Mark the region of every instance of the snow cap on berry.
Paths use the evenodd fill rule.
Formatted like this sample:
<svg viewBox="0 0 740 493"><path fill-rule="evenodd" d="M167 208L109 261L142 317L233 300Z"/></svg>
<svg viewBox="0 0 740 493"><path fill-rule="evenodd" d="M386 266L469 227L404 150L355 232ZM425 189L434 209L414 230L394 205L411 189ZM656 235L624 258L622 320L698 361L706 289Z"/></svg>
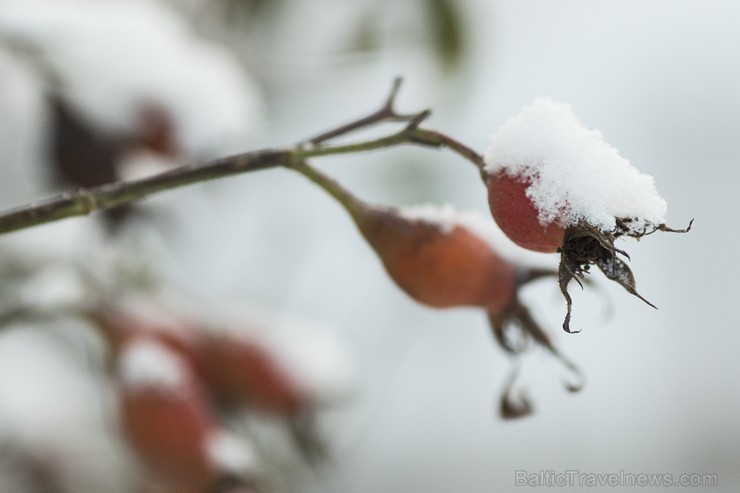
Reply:
<svg viewBox="0 0 740 493"><path fill-rule="evenodd" d="M485 154L486 172L490 174L501 172L530 181L527 195L539 212L539 219L543 226L557 221L563 228L584 222L605 232L614 231L618 219L626 220L627 233L637 233L665 223L666 201L657 193L652 177L637 170L610 145L604 141L601 132L586 128L568 105L548 98L538 98L506 122L492 137Z"/></svg>

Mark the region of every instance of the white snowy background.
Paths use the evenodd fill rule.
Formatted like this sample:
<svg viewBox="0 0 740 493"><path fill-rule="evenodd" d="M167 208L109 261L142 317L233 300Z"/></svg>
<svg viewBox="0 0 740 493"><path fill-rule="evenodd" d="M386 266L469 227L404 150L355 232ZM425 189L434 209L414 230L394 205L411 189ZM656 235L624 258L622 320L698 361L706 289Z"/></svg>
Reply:
<svg viewBox="0 0 740 493"><path fill-rule="evenodd" d="M415 304L394 286L343 210L302 177L283 170L266 171L168 194L156 202L176 212L176 225L161 232L168 254L162 266L214 306L246 304L332 326L354 355L358 382L352 399L322 417L322 425L335 453L329 466L316 472L285 474L279 492L473 492L514 491L514 470L537 471L718 473L719 487L705 491L736 491L740 484L740 326L736 308L740 275L737 185L740 181L740 67L738 60L740 4L732 0L700 2L687 0L622 1L466 0L459 2L471 43L460 73L444 75L413 33L406 40L390 36L380 52L349 56L333 50L371 1L293 0L283 3L280 18L257 34L221 34L241 56L263 92L265 109L259 126L221 148L223 153L289 143L377 107L395 74L406 77L399 101L402 110L434 109L429 125L444 130L482 152L496 128L536 96L567 101L590 128L597 128L635 167L654 176L659 193L668 201L668 223L678 228L697 218L689 235L656 234L639 242L624 240L641 293L660 307L657 312L617 287L601 283L611 306L594 290L575 297L574 325L584 331L574 336L558 331L566 308L554 283L540 283L524 292L537 317L551 329L563 352L580 364L589 379L585 390L573 396L562 391L562 369L541 354L529 359L525 376L537 405L536 415L518 422L501 422L496 413L496 398L507 372L507 361L494 345L483 316L476 310L435 311ZM67 401L61 369L75 365L53 348L61 343L37 328L14 330L0 338L0 418L0 429L38 429L46 421L56 444L74 441L76 423L80 437L105 426L94 405ZM448 201L460 209L486 210L485 192L473 167L453 154L412 148L314 162L368 200L399 205ZM0 78L0 102L1 202L7 207L34 198L41 188L21 189L40 171L10 166L39 159L36 145L23 147L23 138L40 138L32 119L35 101L21 71L12 71ZM382 32L398 34L398 25L414 23L417 1L379 2L387 11ZM168 2L196 19L196 28L219 35L216 21L203 14L207 1ZM95 444L88 449L87 464L100 461L98 482L113 491L126 491L109 480L116 467ZM76 396L93 395L93 385L68 371ZM28 431L24 436L33 443L50 439ZM39 409L38 417L28 417L28 409Z"/></svg>

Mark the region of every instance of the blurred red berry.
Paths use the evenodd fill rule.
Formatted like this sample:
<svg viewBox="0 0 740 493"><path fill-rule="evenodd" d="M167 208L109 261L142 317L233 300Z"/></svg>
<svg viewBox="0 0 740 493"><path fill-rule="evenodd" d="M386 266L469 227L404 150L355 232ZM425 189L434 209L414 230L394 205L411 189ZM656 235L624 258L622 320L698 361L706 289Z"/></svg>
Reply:
<svg viewBox="0 0 740 493"><path fill-rule="evenodd" d="M394 210L365 206L354 212L355 221L362 233L381 259L388 273L398 286L414 299L426 305L438 308L461 306L478 306L493 311L500 311L512 301L516 292L516 268L500 256L486 242L464 227L455 225L446 230L440 225L433 222L406 218Z"/></svg>
<svg viewBox="0 0 740 493"><path fill-rule="evenodd" d="M151 472L170 483L193 487L193 491L205 491L214 478L214 472L208 450L208 441L215 427L215 421L198 381L181 357L158 341L144 338L136 338L123 347L119 357L118 376L121 382L121 418L125 436L141 461Z"/></svg>
<svg viewBox="0 0 740 493"><path fill-rule="evenodd" d="M434 307L478 306L486 310L493 335L501 347L514 357L526 350L530 341L543 347L575 374L577 381L566 385L569 390L577 391L584 383L577 367L560 353L526 307L518 299L519 288L527 283L546 276L557 276L557 271L516 265L497 253L482 226L448 208L427 207L403 210L373 206L362 201L332 179L310 166L303 166L298 169L343 204L363 235L381 259L388 273L398 286L418 302ZM562 243L564 231L561 227L543 228L538 221L537 212L525 193L527 183L509 179L502 175L488 183L494 195L500 194L515 206L506 210L506 220L520 240L543 251L554 251ZM500 412L504 418L521 417L531 412L532 406L525 396L516 394L512 385L517 374L515 370L502 394ZM521 214L536 231L530 232L518 228L517 219L511 213ZM492 207L505 204L494 199Z"/></svg>
<svg viewBox="0 0 740 493"><path fill-rule="evenodd" d="M208 335L203 344L204 377L211 392L227 403L253 406L261 410L283 415L290 415L298 412L307 401L306 397L287 372L278 363L268 350L256 341L251 341L246 338L227 334Z"/></svg>
<svg viewBox="0 0 740 493"><path fill-rule="evenodd" d="M173 352L194 376L201 380L207 392L219 402L233 406L251 406L260 410L281 415L293 415L309 404L310 398L286 369L281 366L276 356L258 340L225 332L210 331L180 322L170 317L150 317L129 313L110 312L96 313L94 317L110 342L114 353L124 351L127 345L143 338L154 341L163 349Z"/></svg>

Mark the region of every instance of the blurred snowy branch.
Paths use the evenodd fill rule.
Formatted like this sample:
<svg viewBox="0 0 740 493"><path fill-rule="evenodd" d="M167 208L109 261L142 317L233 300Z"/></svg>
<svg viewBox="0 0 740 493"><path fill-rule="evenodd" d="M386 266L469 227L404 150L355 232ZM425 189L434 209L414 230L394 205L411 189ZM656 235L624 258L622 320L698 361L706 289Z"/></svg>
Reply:
<svg viewBox="0 0 740 493"><path fill-rule="evenodd" d="M470 161L482 171L483 157L449 135L418 127L430 114L429 110L407 116L398 114L392 106L401 79L394 83L393 91L386 104L379 110L350 124L342 125L309 140L308 145L300 144L291 148L253 151L199 165L178 167L152 176L128 182L120 181L99 186L65 193L57 197L0 215L0 233L5 233L71 217L87 215L93 212L122 206L151 195L187 185L213 179L280 166L291 168L309 158L332 155L357 153L410 144L433 148L448 148ZM384 137L342 145L324 146L328 140L388 121L406 123L401 130Z"/></svg>

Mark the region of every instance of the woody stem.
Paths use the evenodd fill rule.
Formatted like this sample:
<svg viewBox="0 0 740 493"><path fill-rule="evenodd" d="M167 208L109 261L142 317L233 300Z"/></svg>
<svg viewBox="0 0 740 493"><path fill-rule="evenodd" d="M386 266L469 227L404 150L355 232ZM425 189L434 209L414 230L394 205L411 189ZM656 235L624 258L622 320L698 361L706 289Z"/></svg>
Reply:
<svg viewBox="0 0 740 493"><path fill-rule="evenodd" d="M482 156L450 136L437 131L419 128L421 121L429 115L428 111L410 115L398 115L392 107L399 82L395 82L394 88L383 107L369 116L336 128L295 146L281 149L262 149L219 159L201 164L184 165L156 175L136 180L115 182L96 187L67 192L42 201L13 209L0 214L0 234L23 229L72 217L81 216L140 200L148 196L189 185L219 178L276 167L293 167L309 158L365 152L411 144L436 149L447 148L474 164L485 177ZM387 136L340 145L326 146L317 145L336 137L389 119L406 123L405 127Z"/></svg>

